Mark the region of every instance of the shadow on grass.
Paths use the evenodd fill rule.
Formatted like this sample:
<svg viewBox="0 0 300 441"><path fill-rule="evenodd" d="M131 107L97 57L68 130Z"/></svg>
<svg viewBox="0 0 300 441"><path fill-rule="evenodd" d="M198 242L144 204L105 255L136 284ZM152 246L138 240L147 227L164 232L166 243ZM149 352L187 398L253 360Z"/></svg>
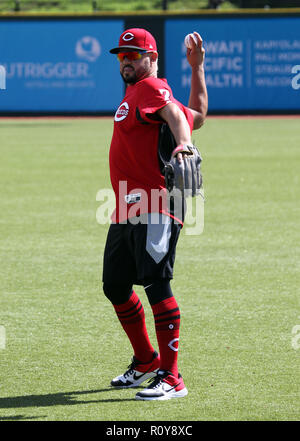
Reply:
<svg viewBox="0 0 300 441"><path fill-rule="evenodd" d="M106 388L107 389L89 390L84 391L64 392L51 394L37 395L31 395L10 397L0 398L0 409L24 408L29 407L47 407L52 406L63 405L67 406L72 405L96 403L106 403L132 401L136 400L133 398L112 398L92 400L77 400L82 395L96 394L98 393L112 391L120 391L120 389Z"/></svg>
<svg viewBox="0 0 300 441"><path fill-rule="evenodd" d="M45 418L45 416L34 416L36 417L30 416L20 415L16 415L14 416L0 417L0 421L20 421L25 420L23 421L32 420L36 420L38 419Z"/></svg>

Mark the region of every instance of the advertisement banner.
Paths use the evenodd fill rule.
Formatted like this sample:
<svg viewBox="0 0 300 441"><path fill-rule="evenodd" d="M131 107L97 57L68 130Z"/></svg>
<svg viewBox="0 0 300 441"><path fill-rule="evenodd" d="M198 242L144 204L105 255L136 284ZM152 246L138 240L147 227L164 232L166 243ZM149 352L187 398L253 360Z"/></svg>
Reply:
<svg viewBox="0 0 300 441"><path fill-rule="evenodd" d="M72 20L5 20L0 22L0 64L5 75L5 89L0 94L0 112L10 111L16 112L111 112L117 108L123 95L123 87L119 72L117 59L109 53L109 49L115 45L116 40L123 30L123 20L90 20L86 19Z"/></svg>
<svg viewBox="0 0 300 441"><path fill-rule="evenodd" d="M191 69L186 59L184 41L185 35L194 31L199 32L205 43L206 54L205 65L206 79L209 97L209 111L269 111L300 110L300 17L252 17L248 16L238 17L207 17L175 19L167 19L165 30L166 76L176 98L184 103L188 103L191 75Z"/></svg>

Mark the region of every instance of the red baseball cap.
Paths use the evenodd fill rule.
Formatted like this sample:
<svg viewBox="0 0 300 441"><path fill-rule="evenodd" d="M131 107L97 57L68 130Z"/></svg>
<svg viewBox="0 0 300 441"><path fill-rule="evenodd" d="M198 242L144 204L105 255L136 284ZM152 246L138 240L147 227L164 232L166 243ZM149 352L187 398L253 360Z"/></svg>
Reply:
<svg viewBox="0 0 300 441"><path fill-rule="evenodd" d="M150 52L157 52L157 47L155 39L150 32L144 29L140 28L132 28L124 31L121 35L119 41L119 46L110 50L110 53L116 54L122 51L131 50L144 50Z"/></svg>

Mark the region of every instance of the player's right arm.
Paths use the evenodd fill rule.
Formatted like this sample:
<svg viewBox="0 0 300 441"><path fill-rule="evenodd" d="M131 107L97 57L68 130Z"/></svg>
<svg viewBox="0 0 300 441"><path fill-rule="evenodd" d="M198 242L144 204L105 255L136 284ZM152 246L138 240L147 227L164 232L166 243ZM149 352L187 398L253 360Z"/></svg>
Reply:
<svg viewBox="0 0 300 441"><path fill-rule="evenodd" d="M192 70L191 79L191 86L188 106L193 115L194 121L194 129L200 128L203 124L207 115L208 103L208 98L204 70L204 64L205 50L203 47L203 42L201 36L196 32L193 33L196 38L196 43L191 38L192 49L187 48L186 56Z"/></svg>

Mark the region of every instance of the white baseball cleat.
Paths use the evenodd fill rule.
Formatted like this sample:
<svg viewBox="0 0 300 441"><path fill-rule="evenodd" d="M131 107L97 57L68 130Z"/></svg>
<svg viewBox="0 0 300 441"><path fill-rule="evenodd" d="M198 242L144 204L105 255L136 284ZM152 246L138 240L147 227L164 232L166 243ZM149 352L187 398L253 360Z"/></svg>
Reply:
<svg viewBox="0 0 300 441"><path fill-rule="evenodd" d="M138 400L168 400L174 398L180 398L185 396L189 393L185 386L181 375L179 373L178 377L173 376L170 372L161 370L159 370L157 375L148 387L142 391L137 393L135 397Z"/></svg>
<svg viewBox="0 0 300 441"><path fill-rule="evenodd" d="M111 381L111 386L119 388L129 388L136 387L145 381L151 379L156 376L159 368L160 363L160 359L157 352L153 352L153 358L150 362L146 363L141 363L134 355L132 359L132 363L128 366L128 370L123 374L116 377Z"/></svg>

